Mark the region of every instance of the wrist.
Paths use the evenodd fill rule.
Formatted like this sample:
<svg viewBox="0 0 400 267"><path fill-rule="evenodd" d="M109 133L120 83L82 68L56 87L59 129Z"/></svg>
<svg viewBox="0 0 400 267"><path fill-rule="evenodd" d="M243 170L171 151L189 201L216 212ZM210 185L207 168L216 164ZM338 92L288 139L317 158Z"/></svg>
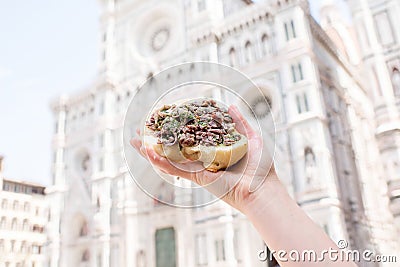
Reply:
<svg viewBox="0 0 400 267"><path fill-rule="evenodd" d="M258 189L250 194L247 202L243 207L242 211L246 216L250 217L257 216L257 214L266 214L271 207L281 204L283 198L288 195L287 190L275 174L268 177Z"/></svg>

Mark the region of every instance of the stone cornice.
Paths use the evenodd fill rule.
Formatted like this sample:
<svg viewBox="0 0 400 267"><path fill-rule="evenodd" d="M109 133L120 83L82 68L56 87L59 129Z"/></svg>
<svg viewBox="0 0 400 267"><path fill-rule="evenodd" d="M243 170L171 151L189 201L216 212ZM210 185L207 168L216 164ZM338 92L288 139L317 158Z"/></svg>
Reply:
<svg viewBox="0 0 400 267"><path fill-rule="evenodd" d="M109 80L105 78L98 78L93 84L73 94L69 95L63 95L50 102L50 107L53 112L58 112L62 110L67 110L69 106L78 105L87 101L94 98L97 92L104 90L115 90L115 85Z"/></svg>
<svg viewBox="0 0 400 267"><path fill-rule="evenodd" d="M221 23L198 31L191 38L194 44L199 45L206 43L210 41L215 41L217 42L230 35L236 33L241 32L245 30L254 25L263 21L272 19L274 13L274 9L269 5L253 5L253 6L246 8L242 11L232 15L223 20Z"/></svg>
<svg viewBox="0 0 400 267"><path fill-rule="evenodd" d="M219 25L211 26L206 29L200 29L192 38L193 44L200 45L212 41L218 41L229 35L246 30L251 26L264 21L272 20L274 15L278 12L291 6L296 5L302 8L307 15L310 14L308 1L302 0L276 0L275 3L261 4L255 4L244 9L243 10L225 18Z"/></svg>

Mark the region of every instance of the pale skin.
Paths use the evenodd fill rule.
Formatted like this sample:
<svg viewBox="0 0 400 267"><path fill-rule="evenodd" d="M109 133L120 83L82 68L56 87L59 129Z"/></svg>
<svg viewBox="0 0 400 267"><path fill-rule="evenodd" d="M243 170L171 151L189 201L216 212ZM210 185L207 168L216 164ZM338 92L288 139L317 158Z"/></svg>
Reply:
<svg viewBox="0 0 400 267"><path fill-rule="evenodd" d="M248 138L248 151L246 161L247 167L241 179L231 179L237 182L228 193L224 195L221 199L247 216L270 249L274 251L282 250L288 252L295 250L301 252L307 250L314 250L318 256L325 254L324 260L315 262L303 261L291 261L288 256L282 256L283 260L276 258L281 266L288 267L311 266L331 266L356 267L355 263L344 261L331 261L326 251L333 249L338 249L336 245L318 225L314 223L289 195L286 189L279 179L274 168L270 168L270 164L260 164L260 149L263 145L262 138L252 128L240 113L236 107L231 106L228 111L236 124L236 129ZM195 172L191 172L179 169L174 166L165 158L160 156L150 148L143 146L139 138L135 138L130 141L138 152L164 173L188 179L202 186L209 184L221 176L221 172L214 173L206 170ZM237 178L238 174L233 167L226 172L223 179L227 177ZM254 190L250 190L250 184L258 180L260 185ZM261 160L261 162L268 162L265 160Z"/></svg>

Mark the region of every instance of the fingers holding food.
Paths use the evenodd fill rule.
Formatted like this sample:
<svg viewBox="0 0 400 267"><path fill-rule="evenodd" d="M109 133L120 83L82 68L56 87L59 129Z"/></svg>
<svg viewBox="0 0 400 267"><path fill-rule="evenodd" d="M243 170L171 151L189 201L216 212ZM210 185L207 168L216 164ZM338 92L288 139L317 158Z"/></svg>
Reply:
<svg viewBox="0 0 400 267"><path fill-rule="evenodd" d="M203 162L204 168L212 172L216 172L221 169L224 169L238 162L247 153L247 139L245 135L239 133L235 128L235 122L231 115L225 108L218 106L214 100L208 99L203 99L199 100L194 100L178 105L165 105L154 112L146 123L145 143L150 145L154 150L159 155L175 162L199 161ZM249 127L242 116L238 115L235 117L241 120L239 125L245 129Z"/></svg>
<svg viewBox="0 0 400 267"><path fill-rule="evenodd" d="M249 123L243 116L236 106L232 105L231 104L228 111L232 118L235 123L237 131L243 135L247 136L249 139L257 135L257 134L254 129L253 129Z"/></svg>

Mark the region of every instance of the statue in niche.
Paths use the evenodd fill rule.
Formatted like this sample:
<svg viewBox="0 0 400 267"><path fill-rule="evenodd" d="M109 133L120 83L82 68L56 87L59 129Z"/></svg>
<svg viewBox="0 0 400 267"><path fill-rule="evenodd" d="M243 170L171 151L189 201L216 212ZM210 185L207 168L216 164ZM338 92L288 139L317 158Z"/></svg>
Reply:
<svg viewBox="0 0 400 267"><path fill-rule="evenodd" d="M85 155L82 159L81 163L81 167L83 171L84 172L85 172L89 171L90 167L90 156L89 154L85 154Z"/></svg>
<svg viewBox="0 0 400 267"><path fill-rule="evenodd" d="M146 256L144 250L141 250L137 252L137 267L146 267Z"/></svg>
<svg viewBox="0 0 400 267"><path fill-rule="evenodd" d="M100 197L101 196L97 196L96 201L96 205L97 211L99 211L101 206Z"/></svg>
<svg viewBox="0 0 400 267"><path fill-rule="evenodd" d="M393 67L392 72L392 80L394 91L394 95L396 96L400 96L400 72L398 68L397 67Z"/></svg>
<svg viewBox="0 0 400 267"><path fill-rule="evenodd" d="M316 159L315 155L313 151L310 147L306 147L304 151L305 165L306 188L309 189L316 188L319 184L317 173Z"/></svg>
<svg viewBox="0 0 400 267"><path fill-rule="evenodd" d="M88 225L86 221L84 221L81 226L80 228L79 235L80 237L87 236L88 234Z"/></svg>

